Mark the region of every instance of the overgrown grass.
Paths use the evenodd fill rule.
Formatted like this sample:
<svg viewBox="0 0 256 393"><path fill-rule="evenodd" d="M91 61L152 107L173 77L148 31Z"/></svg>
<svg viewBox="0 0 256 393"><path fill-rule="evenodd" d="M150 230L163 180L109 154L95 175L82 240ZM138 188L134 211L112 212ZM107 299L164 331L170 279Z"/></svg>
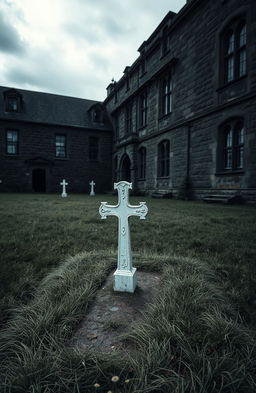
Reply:
<svg viewBox="0 0 256 393"><path fill-rule="evenodd" d="M136 254L136 263L139 268L151 267L158 261L158 270L162 272L162 282L158 300L148 307L141 322L131 326L130 332L125 338L130 348L128 358L119 353L103 354L84 350L80 352L72 348L69 344L74 325L85 315L97 289L115 263L112 253L93 252L81 254L71 258L44 279L35 293L34 299L15 312L15 316L7 324L0 337L1 381L2 391L6 393L26 392L95 392L95 384L99 385L96 391L133 392L219 392L254 393L256 388L256 342L251 331L243 325L238 314L218 285L218 280L209 267L198 260L185 257L148 255L146 261L142 255ZM113 375L119 377L118 382L112 382Z"/></svg>
<svg viewBox="0 0 256 393"><path fill-rule="evenodd" d="M62 198L58 195L0 194L0 253L1 257L0 272L1 281L0 292L0 304L2 319L8 316L7 309L14 304L24 303L29 300L38 284L51 268L56 266L69 255L73 256L84 251L103 250L112 250L115 254L117 247L117 219L109 216L107 220L101 220L98 211L101 200L105 200L116 205L117 198L105 195L93 197L82 195L73 195L67 198ZM219 276L226 291L244 305L244 315L249 320L253 307L247 312L247 303L256 300L256 206L225 206L173 200L160 200L141 197L131 199L131 203L135 204L140 200L146 200L149 210L148 218L144 221L134 217L130 217L133 250L148 253L169 253L187 257L195 257L208 262ZM256 325L256 319L252 322Z"/></svg>
<svg viewBox="0 0 256 393"><path fill-rule="evenodd" d="M1 377L0 384L3 393L24 392L106 392L110 390L118 392L217 392L256 392L255 371L255 327L256 273L255 261L256 251L256 206L222 206L170 200L155 200L147 198L131 198L132 204L145 199L149 208L149 214L145 222L131 217L132 244L135 255L135 266L148 271L161 270L163 279L158 301L148 309L141 323L133 327L126 339L133 349L130 357L123 361L119 355L90 353L90 351L78 352L66 345L74 327L85 314L99 286L115 263L117 243L117 220L110 216L106 221L100 220L98 212L100 201L106 200L110 203L116 203L116 197L102 196L93 198L78 195L63 199L56 195L2 195L0 197L0 250L2 258L0 266L2 320L5 324L0 340ZM116 383L111 381L112 375L118 375L121 379Z"/></svg>

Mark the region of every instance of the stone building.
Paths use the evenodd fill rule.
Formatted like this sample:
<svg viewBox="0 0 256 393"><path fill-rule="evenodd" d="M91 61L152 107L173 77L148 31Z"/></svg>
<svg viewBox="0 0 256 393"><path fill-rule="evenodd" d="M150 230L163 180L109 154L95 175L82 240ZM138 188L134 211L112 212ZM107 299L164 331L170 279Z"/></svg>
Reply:
<svg viewBox="0 0 256 393"><path fill-rule="evenodd" d="M201 198L216 195L241 195L247 199L256 199L256 9L255 0L189 0L179 13L169 12L148 39L141 44L138 57L131 66L125 66L123 78L107 86L107 96L104 103L48 94L1 88L0 95L0 189L12 191L58 191L60 180L64 177L69 183L69 190L73 192L87 191L89 180L94 179L97 193L113 189L111 181L124 180L132 181L134 190L139 193L168 195Z"/></svg>
<svg viewBox="0 0 256 393"><path fill-rule="evenodd" d="M152 34L138 49L139 55L132 65L125 68L123 77L119 81L111 83L107 89L108 94L104 104L111 117L114 129L113 157L114 179L132 181L136 190L148 193L170 193L175 196L181 193L199 198L215 194L241 194L248 199L256 199L256 7L255 0L190 0L177 14L169 12Z"/></svg>
<svg viewBox="0 0 256 393"><path fill-rule="evenodd" d="M111 189L111 167L112 129L107 118L104 106L100 102L50 94L0 87L0 190L12 192L61 192L62 188L59 184L64 177L68 184L67 192L89 193L89 181L94 180L96 184L96 192L102 192Z"/></svg>

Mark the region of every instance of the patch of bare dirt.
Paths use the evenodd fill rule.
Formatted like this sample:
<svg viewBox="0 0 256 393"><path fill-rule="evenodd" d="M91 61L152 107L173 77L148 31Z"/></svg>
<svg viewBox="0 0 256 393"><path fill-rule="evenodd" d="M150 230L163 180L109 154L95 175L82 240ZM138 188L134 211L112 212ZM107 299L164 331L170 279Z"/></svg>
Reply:
<svg viewBox="0 0 256 393"><path fill-rule="evenodd" d="M113 292L113 273L110 274L102 287L98 291L95 300L86 317L81 323L76 331L72 341L74 346L80 349L91 348L105 352L125 349L125 345L122 338L123 334L127 333L130 328L131 323L138 321L141 317L142 312L145 311L147 305L152 302L159 288L160 282L160 273L137 272L137 286L134 293L118 292Z"/></svg>

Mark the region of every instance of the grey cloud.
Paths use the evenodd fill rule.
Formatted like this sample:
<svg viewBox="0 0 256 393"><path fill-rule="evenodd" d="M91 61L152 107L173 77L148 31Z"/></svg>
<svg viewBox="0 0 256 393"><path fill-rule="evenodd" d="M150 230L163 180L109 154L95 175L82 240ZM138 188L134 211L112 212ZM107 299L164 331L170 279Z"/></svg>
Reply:
<svg viewBox="0 0 256 393"><path fill-rule="evenodd" d="M91 26L86 25L82 25L71 23L69 24L62 25L66 33L70 34L77 40L82 41L86 41L92 43L97 43L102 41L102 34L99 34L99 30L98 32L96 26L91 25Z"/></svg>
<svg viewBox="0 0 256 393"><path fill-rule="evenodd" d="M25 52L25 48L17 31L7 20L7 18L4 14L0 12L0 51L7 53L16 54Z"/></svg>
<svg viewBox="0 0 256 393"><path fill-rule="evenodd" d="M19 86L22 88L47 92L52 93L68 95L92 99L98 99L100 100L105 98L105 90L102 86L102 80L95 74L93 79L91 75L82 74L76 74L70 69L64 67L60 61L50 55L46 56L38 53L33 59L27 59L26 63L17 60L10 66L9 66L4 75L6 81L11 81L11 85Z"/></svg>
<svg viewBox="0 0 256 393"><path fill-rule="evenodd" d="M121 22L116 20L117 19L112 16L109 16L104 19L103 18L102 24L108 35L115 36L122 35L122 36L130 32L131 30L130 26L125 23L122 24Z"/></svg>

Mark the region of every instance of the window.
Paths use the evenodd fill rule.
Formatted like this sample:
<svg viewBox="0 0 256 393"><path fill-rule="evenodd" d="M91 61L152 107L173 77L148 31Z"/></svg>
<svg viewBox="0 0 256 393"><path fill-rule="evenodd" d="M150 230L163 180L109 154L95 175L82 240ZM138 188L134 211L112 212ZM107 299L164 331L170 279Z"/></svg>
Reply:
<svg viewBox="0 0 256 393"><path fill-rule="evenodd" d="M118 99L117 94L117 90L115 90L114 95L114 103L117 103Z"/></svg>
<svg viewBox="0 0 256 393"><path fill-rule="evenodd" d="M95 108L93 112L93 121L96 122L102 122L102 110L99 108Z"/></svg>
<svg viewBox="0 0 256 393"><path fill-rule="evenodd" d="M147 93L145 92L140 96L139 107L139 123L140 127L142 127L146 126L147 122Z"/></svg>
<svg viewBox="0 0 256 393"><path fill-rule="evenodd" d="M126 90L127 92L130 88L130 79L128 74L126 77Z"/></svg>
<svg viewBox="0 0 256 393"><path fill-rule="evenodd" d="M138 154L138 178L141 179L145 179L146 177L146 149L147 148L143 147L139 149Z"/></svg>
<svg viewBox="0 0 256 393"><path fill-rule="evenodd" d="M140 65L140 77L142 77L146 72L146 62L144 54L141 58Z"/></svg>
<svg viewBox="0 0 256 393"><path fill-rule="evenodd" d="M99 150L99 141L98 137L89 137L89 160L93 161L97 161L98 160Z"/></svg>
<svg viewBox="0 0 256 393"><path fill-rule="evenodd" d="M162 80L161 83L161 99L162 101L160 106L162 114L163 115L165 115L171 112L172 108L172 77L170 72L169 74L165 75Z"/></svg>
<svg viewBox="0 0 256 393"><path fill-rule="evenodd" d="M132 131L132 103L128 103L126 107L125 116L125 129L126 133L131 133Z"/></svg>
<svg viewBox="0 0 256 393"><path fill-rule="evenodd" d="M21 98L19 94L13 92L11 93L6 93L5 96L5 111L8 112L19 112L20 110Z"/></svg>
<svg viewBox="0 0 256 393"><path fill-rule="evenodd" d="M246 43L247 39L246 28L246 24L244 20L239 19L232 22L225 31L223 37L223 76L224 74L223 82L228 83L238 79L246 74Z"/></svg>
<svg viewBox="0 0 256 393"><path fill-rule="evenodd" d="M66 136L64 135L56 135L55 138L55 156L58 158L66 158Z"/></svg>
<svg viewBox="0 0 256 393"><path fill-rule="evenodd" d="M115 133L114 135L116 141L119 137L120 128L119 125L119 115L116 115L114 118L114 128Z"/></svg>
<svg viewBox="0 0 256 393"><path fill-rule="evenodd" d="M169 175L169 161L170 145L168 140L163 140L158 146L158 177L168 177Z"/></svg>
<svg viewBox="0 0 256 393"><path fill-rule="evenodd" d="M162 38L162 56L164 56L168 53L169 49L169 41L168 28L167 26L163 29Z"/></svg>
<svg viewBox="0 0 256 393"><path fill-rule="evenodd" d="M222 162L221 169L226 171L231 170L235 170L244 168L244 137L245 135L243 121L241 120L234 120L225 124L221 129L221 153Z"/></svg>
<svg viewBox="0 0 256 393"><path fill-rule="evenodd" d="M19 142L19 134L17 130L7 130L6 133L6 153L12 155L16 155L18 154Z"/></svg>

